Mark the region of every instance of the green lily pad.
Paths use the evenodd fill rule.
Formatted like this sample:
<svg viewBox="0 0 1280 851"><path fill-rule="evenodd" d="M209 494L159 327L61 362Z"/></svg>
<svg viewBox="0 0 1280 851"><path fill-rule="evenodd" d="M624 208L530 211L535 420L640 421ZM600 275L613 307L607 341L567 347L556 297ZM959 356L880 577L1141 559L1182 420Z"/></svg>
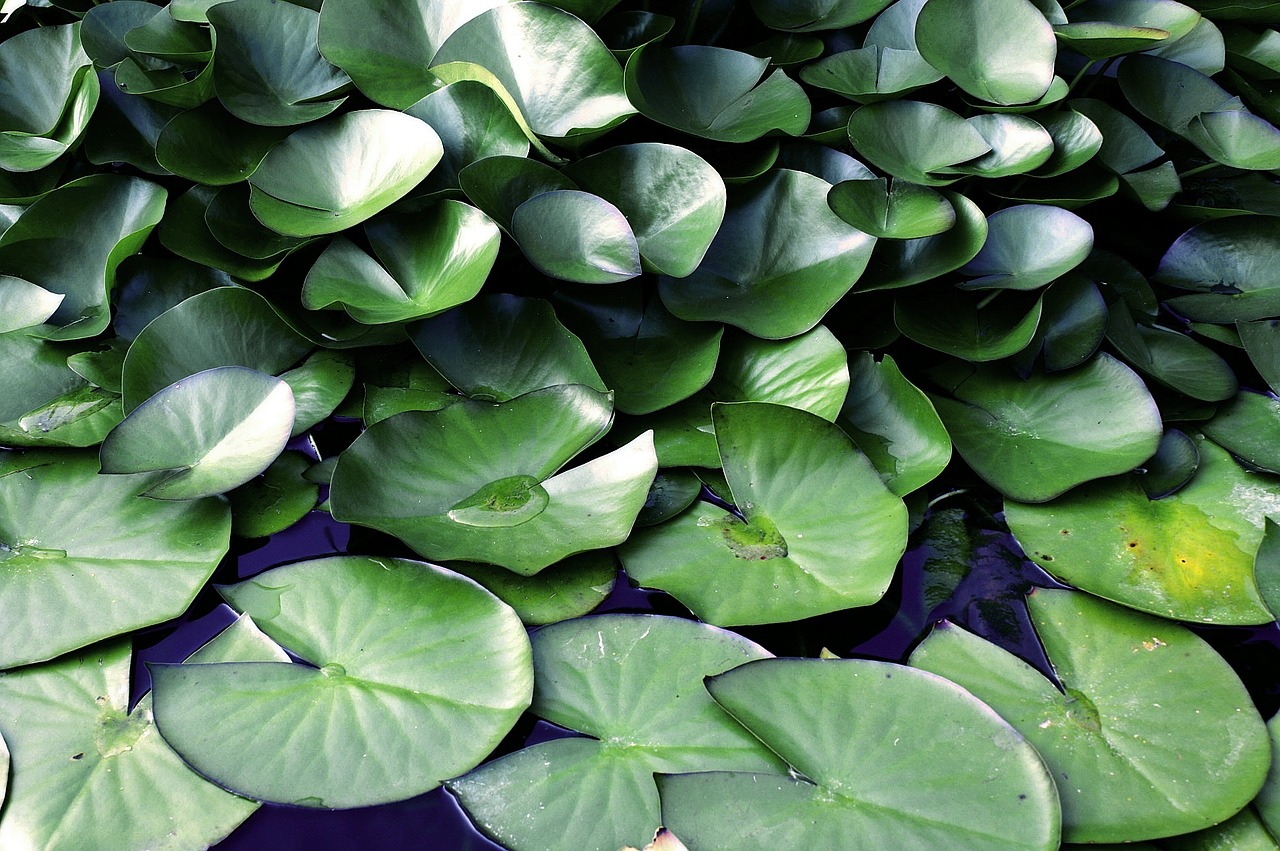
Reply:
<svg viewBox="0 0 1280 851"><path fill-rule="evenodd" d="M678 469L659 470L645 503L637 519L637 524L641 526L655 525L670 519L688 508L700 496L702 484L697 475L691 471Z"/></svg>
<svg viewBox="0 0 1280 851"><path fill-rule="evenodd" d="M343 237L333 240L308 272L302 288L302 306L312 310L340 306L351 318L366 324L401 322L433 315L470 300L478 293L497 259L501 233L493 220L476 208L462 202L445 199L433 203L426 211L412 214L388 214L372 220L364 228L373 256Z"/></svg>
<svg viewBox="0 0 1280 851"><path fill-rule="evenodd" d="M260 281L270 277L277 269L286 255L279 254L264 260L252 259L233 252L215 238L205 217L211 202L218 193L216 188L197 184L171 201L166 210L159 231L160 242L167 250L192 263L218 272L227 277L232 276L247 281Z"/></svg>
<svg viewBox="0 0 1280 851"><path fill-rule="evenodd" d="M291 435L296 437L329 417L344 399L354 384L355 372L350 355L340 351L328 350L315 351L298 367L279 374L280 378L288 384L293 393L295 404L294 423Z"/></svg>
<svg viewBox="0 0 1280 851"><path fill-rule="evenodd" d="M716 234L724 217L726 198L724 182L714 168L693 152L669 144L641 143L612 148L568 165L563 172L581 188L602 198L622 212L634 233L640 256L649 270L684 278L697 268Z"/></svg>
<svg viewBox="0 0 1280 851"><path fill-rule="evenodd" d="M557 294L557 302L565 319L581 338L605 385L615 390L617 410L631 414L646 414L668 407L702 389L712 377L719 355L724 328L718 324L687 322L673 317L658 298L648 297L638 285L617 285L607 288L594 288L570 294L563 292Z"/></svg>
<svg viewBox="0 0 1280 851"><path fill-rule="evenodd" d="M1251 363L1274 393L1280 388L1280 320L1264 319L1250 322L1245 320L1236 324L1240 338Z"/></svg>
<svg viewBox="0 0 1280 851"><path fill-rule="evenodd" d="M249 184L243 182L220 188L211 199L204 212L205 223L214 239L231 252L252 261L278 262L307 242L305 238L283 235L265 226L256 219L251 208L252 191Z"/></svg>
<svg viewBox="0 0 1280 851"><path fill-rule="evenodd" d="M662 39L671 32L675 24L675 18L669 16L642 11L621 11L607 16L597 23L594 29L618 60L624 65L634 51L648 44Z"/></svg>
<svg viewBox="0 0 1280 851"><path fill-rule="evenodd" d="M573 556L532 576L522 576L498 566L468 562L450 562L449 568L476 581L513 608L526 626L545 625L583 616L603 602L611 593L617 577L617 562L608 551L598 550Z"/></svg>
<svg viewBox="0 0 1280 851"><path fill-rule="evenodd" d="M537 136L551 140L568 140L618 125L635 111L623 90L622 68L607 47L583 21L560 9L537 3L511 3L489 8L459 26L442 44L431 61L436 67L454 63L470 63L486 70L496 79L515 107L515 112Z"/></svg>
<svg viewBox="0 0 1280 851"><path fill-rule="evenodd" d="M675 316L692 321L719 320L758 336L772 340L796 335L813 328L839 298L849 291L867 264L875 239L844 222L830 210L825 199L831 184L811 175L782 168L746 186L731 199L725 221L698 270L686 279L661 278L659 290L664 303Z"/></svg>
<svg viewBox="0 0 1280 851"><path fill-rule="evenodd" d="M512 213L511 228L514 238L530 262L540 271L548 276L578 283L609 284L634 278L642 272L640 253L636 237L624 214L615 206L602 198L580 190L556 190L536 195L518 206Z"/></svg>
<svg viewBox="0 0 1280 851"><path fill-rule="evenodd" d="M1276 442L1280 437L1280 400L1270 395L1245 391L1237 394L1218 409L1212 419L1200 424L1201 432L1253 468L1273 473L1280 473L1280 456Z"/></svg>
<svg viewBox="0 0 1280 851"><path fill-rule="evenodd" d="M993 364L956 369L938 379L956 395L955 399L930 395L961 456L981 477L1007 497L1025 502L1045 502L1086 481L1129 471L1155 453L1161 433L1160 415L1143 382L1127 367L1106 354L1100 354L1084 365L1067 373L1038 374L1021 381Z"/></svg>
<svg viewBox="0 0 1280 851"><path fill-rule="evenodd" d="M81 46L80 24L73 23L60 26L45 26L15 33L0 45L0 123L0 168L12 172L33 172L51 165L77 142L85 130L99 98L100 86L91 62Z"/></svg>
<svg viewBox="0 0 1280 851"><path fill-rule="evenodd" d="M1235 395L1238 388L1236 376L1229 365L1211 349L1185 334L1158 326L1135 324L1123 302L1118 302L1110 307L1107 338L1126 362L1145 375L1192 398L1204 401L1223 401Z"/></svg>
<svg viewBox="0 0 1280 851"><path fill-rule="evenodd" d="M613 849L647 842L662 821L653 773L659 771L735 769L771 773L784 770L774 755L713 702L702 686L703 678L768 655L761 647L733 633L683 619L645 615L604 615L544 627L533 634L535 682L533 712L554 723L585 733L592 738L569 738L543 743L495 761L447 785L484 832L513 850L558 847ZM584 809L595 814L591 819L578 816Z"/></svg>
<svg viewBox="0 0 1280 851"><path fill-rule="evenodd" d="M95 336L107 328L110 318L109 298L120 262L138 250L163 214L167 191L147 180L110 174L95 174L67 183L33 203L0 237L0 274L15 276L64 297L48 323L46 337L68 340Z"/></svg>
<svg viewBox="0 0 1280 851"><path fill-rule="evenodd" d="M57 661L0 674L0 697L4 705L0 726L13 751L13 779L0 828L0 842L6 846L96 850L123 847L166 849L207 846L220 841L257 809L258 804L226 792L191 771L156 732L148 695L130 712L130 649L122 640ZM236 655L250 659L263 652L254 648Z"/></svg>
<svg viewBox="0 0 1280 851"><path fill-rule="evenodd" d="M1193 293L1169 299L1168 305L1190 319L1211 322L1226 322L1270 319L1280 311L1280 236L1269 218L1246 216L1207 221L1186 231L1166 251L1154 276L1156 280Z"/></svg>
<svg viewBox="0 0 1280 851"><path fill-rule="evenodd" d="M512 727L531 699L533 670L525 631L512 610L472 581L433 565L396 559L348 556L292 564L221 589L228 602L252 617L266 634L286 645L302 662L151 665L156 723L168 743L199 772L250 797L312 807L353 807L404 799L429 790L478 764ZM273 759L246 762L241 755L261 748L270 741Z"/></svg>
<svg viewBox="0 0 1280 851"><path fill-rule="evenodd" d="M891 356L885 355L877 362L869 352L862 352L851 359L849 392L836 422L872 462L889 490L900 497L917 490L935 478L947 467L952 455L951 439L927 396L904 376Z"/></svg>
<svg viewBox="0 0 1280 851"><path fill-rule="evenodd" d="M1170 39L1157 45L1145 53L1184 64L1210 77L1222 72L1226 66L1226 50L1222 30L1206 17L1200 17L1186 34L1176 39Z"/></svg>
<svg viewBox="0 0 1280 851"><path fill-rule="evenodd" d="M1053 148L1050 157L1033 174L1037 177L1054 177L1074 170L1095 157L1104 143L1104 136L1096 124L1085 115L1073 109L1038 115L1036 119L1052 137Z"/></svg>
<svg viewBox="0 0 1280 851"><path fill-rule="evenodd" d="M706 686L716 701L793 767L793 775L780 777L741 772L710 772L658 777L664 824L694 847L731 847L736 849L960 846L991 849L1057 849L1061 816L1053 782L1032 746L989 708L962 688L935 675L889 663L864 660L780 659L757 661L710 679Z"/></svg>
<svg viewBox="0 0 1280 851"><path fill-rule="evenodd" d="M217 500L161 502L141 496L156 482L154 476L99 476L96 453L0 453L0 465L11 459L21 461L21 471L0 469L0 547L0 605L7 627L7 639L0 653L0 669L46 660L102 639L171 619L185 610L228 549L230 520L228 508Z"/></svg>
<svg viewBox="0 0 1280 851"><path fill-rule="evenodd" d="M270 464L261 477L256 477L228 494L233 510L232 533L240 537L257 538L266 537L283 531L306 516L317 504L319 493L318 485L303 477L312 464L311 459L301 453L286 450Z"/></svg>
<svg viewBox="0 0 1280 851"><path fill-rule="evenodd" d="M406 113L420 119L434 128L441 137L444 153L439 165L429 174L424 183L427 190L441 192L460 188L458 173L468 165L493 156L527 157L530 146L523 129L500 98L488 87L477 81L464 80L436 89L406 109ZM421 184L409 197L416 197L425 187Z"/></svg>
<svg viewBox="0 0 1280 851"><path fill-rule="evenodd" d="M340 458L332 480L331 511L335 518L392 533L428 559L491 562L528 576L575 553L616 545L626 539L658 468L651 436L642 435L620 449L554 476L558 469L601 436L613 418L608 395L581 385L557 385L500 403L463 400L438 411L402 413L369 427Z"/></svg>
<svg viewBox="0 0 1280 851"><path fill-rule="evenodd" d="M1030 613L1057 680L1052 681L1010 653L944 621L913 653L909 663L953 680L990 705L1038 750L1057 783L1062 803L1063 839L1074 842L1129 842L1159 838L1207 827L1235 813L1257 794L1269 765L1270 745L1260 717L1234 671L1208 644L1182 626L1124 609L1075 591L1038 589L1027 599Z"/></svg>
<svg viewBox="0 0 1280 851"><path fill-rule="evenodd" d="M604 393L607 389L580 340L559 322L551 305L543 300L496 293L482 296L438 316L416 324L410 330L411 340L431 366L467 396L488 401L505 402L518 396L557 385L584 385Z"/></svg>
<svg viewBox="0 0 1280 851"><path fill-rule="evenodd" d="M931 189L900 180L847 180L832 186L827 199L831 209L847 223L877 238L911 239L931 236L948 230L955 224L956 214L949 201L939 193Z"/></svg>
<svg viewBox="0 0 1280 851"><path fill-rule="evenodd" d="M625 68L625 94L643 115L659 123L691 135L722 142L750 142L776 129L794 137L806 132L811 115L811 105L803 89L779 68L768 74L769 60L725 48L691 44L674 47L651 44L634 51Z"/></svg>
<svg viewBox="0 0 1280 851"><path fill-rule="evenodd" d="M914 38L911 49L905 50L868 43L863 48L836 53L806 65L799 70L801 79L813 86L829 90L860 103L871 103L903 95L941 79L943 75L926 62L914 48Z"/></svg>
<svg viewBox="0 0 1280 851"><path fill-rule="evenodd" d="M496 155L481 159L463 168L459 173L460 186L470 201L510 233L514 211L525 202L540 194L553 191L578 189L577 185L561 172L546 164L523 156Z"/></svg>
<svg viewBox="0 0 1280 851"><path fill-rule="evenodd" d="M820 325L803 334L786 340L762 340L740 332L730 332L723 340L716 372L707 388L721 402L767 401L807 411L828 421L835 421L849 389L849 372L846 352L838 339L824 326Z"/></svg>
<svg viewBox="0 0 1280 851"><path fill-rule="evenodd" d="M1139 483L1150 499L1161 499L1174 493L1191 481L1200 467L1200 454L1195 441L1178 429L1166 428L1156 453L1134 472L1139 476Z"/></svg>
<svg viewBox="0 0 1280 851"><path fill-rule="evenodd" d="M420 0L397 0L372 6L358 0L334 0L320 7L318 46L324 57L348 74L360 90L371 99L392 109L405 110L433 90L433 79L427 69L438 49L459 26L484 11L503 4L508 0L485 0L463 3L433 3Z"/></svg>
<svg viewBox="0 0 1280 851"><path fill-rule="evenodd" d="M1035 506L1006 501L1006 519L1022 547L1039 566L1085 591L1159 616L1204 623L1255 624L1275 620L1260 598L1254 575L1255 556L1263 536L1264 517L1274 514L1278 490L1269 478L1244 471L1212 442L1197 440L1201 464L1193 480L1174 494L1151 501L1134 476L1094 483L1051 503Z"/></svg>
<svg viewBox="0 0 1280 851"><path fill-rule="evenodd" d="M219 287L190 297L159 316L144 328L128 351L124 362L123 389L126 410L130 411L160 390L188 376L214 367L241 366L274 376L295 365L312 348L279 317L266 299L251 290L238 287Z"/></svg>
<svg viewBox="0 0 1280 851"><path fill-rule="evenodd" d="M1107 306L1096 285L1084 275L1072 273L1053 283L1045 290L1042 299L1041 319L1031 343L1023 352L1025 366L1019 366L1025 371L1029 371L1036 357L1042 353L1045 371L1055 372L1073 368L1083 363L1095 353L1105 337L1108 318Z"/></svg>
<svg viewBox="0 0 1280 851"><path fill-rule="evenodd" d="M8 446L88 446L100 443L103 437L124 415L118 397L113 393L93 387L68 365L67 352L53 344L17 331L0 335L0 444Z"/></svg>
<svg viewBox="0 0 1280 851"><path fill-rule="evenodd" d="M1132 118L1105 101L1093 99L1079 98L1070 101L1071 109L1091 120L1101 132L1103 140L1097 154L1098 161L1117 175L1134 171L1162 156L1164 152Z"/></svg>
<svg viewBox="0 0 1280 851"><path fill-rule="evenodd" d="M20 278L5 275L0 277L0 334L40 325L52 317L65 297L65 294L55 293Z"/></svg>
<svg viewBox="0 0 1280 851"><path fill-rule="evenodd" d="M956 113L936 104L909 100L896 100L864 105L849 117L848 136L857 154L894 177L923 186L942 186L956 181L959 176L936 173L948 167L973 160L991 151L991 146L977 129Z"/></svg>
<svg viewBox="0 0 1280 851"><path fill-rule="evenodd" d="M785 0L750 0L752 9L761 22L773 29L789 32L807 32L842 29L871 19L889 5L890 0L806 0L798 3Z"/></svg>
<svg viewBox="0 0 1280 851"><path fill-rule="evenodd" d="M253 190L251 201L254 215L274 231L291 236L312 236L337 232L371 217L405 195L440 161L443 151L439 137L431 127L414 117L388 110L358 110L299 129L269 151L249 180Z"/></svg>
<svg viewBox="0 0 1280 851"><path fill-rule="evenodd" d="M227 185L245 180L255 171L270 149L288 134L287 128L262 126L241 120L229 112L216 100L174 116L164 127L155 141L155 158L161 166L179 176L207 185Z"/></svg>
<svg viewBox="0 0 1280 851"><path fill-rule="evenodd" d="M917 46L923 57L970 95L996 105L1014 105L1034 102L1045 94L1053 80L1056 45L1053 28L1036 6L1028 0L998 0L975 7L960 0L928 0L920 10L916 30Z"/></svg>
<svg viewBox="0 0 1280 851"><path fill-rule="evenodd" d="M1043 311L1043 299L1037 299L1029 304L1026 299L1003 298L988 304L985 299L949 287L933 293L929 299L921 299L917 293L905 294L894 301L894 323L905 336L925 346L973 362L982 362L998 360L1017 354L1031 344Z"/></svg>
<svg viewBox="0 0 1280 851"><path fill-rule="evenodd" d="M943 170L956 173L977 175L986 178L996 178L1028 173L1044 165L1052 155L1054 146L1052 137L1040 123L1023 115L991 113L972 117L967 120L983 137L991 148L989 152L969 162L955 165Z"/></svg>
<svg viewBox="0 0 1280 851"><path fill-rule="evenodd" d="M629 576L642 585L668 591L707 622L723 625L782 622L870 604L882 597L906 543L906 510L900 499L886 489L874 467L839 428L808 412L769 403L738 403L713 406L716 441L739 515L702 502L665 524L636 531L618 551Z"/></svg>
<svg viewBox="0 0 1280 851"><path fill-rule="evenodd" d="M1005 208L988 217L989 233L981 251L959 270L964 274L980 276L963 283L964 288L1034 289L1053 281L1084 261L1093 247L1093 229L1087 221L1069 211L1051 206L1027 204Z"/></svg>
<svg viewBox="0 0 1280 851"><path fill-rule="evenodd" d="M1054 33L1063 45L1092 61L1097 61L1152 48L1170 37L1169 31L1153 27L1137 26L1101 21L1085 20L1053 26Z"/></svg>
<svg viewBox="0 0 1280 851"><path fill-rule="evenodd" d="M245 122L268 126L289 126L314 121L332 113L345 102L344 89L352 84L349 77L322 57L317 47L319 13L303 6L271 0L237 0L233 3L220 2L207 8L207 19L215 34L214 83L218 98L228 111Z"/></svg>
<svg viewBox="0 0 1280 851"><path fill-rule="evenodd" d="M987 220L979 207L964 195L944 190L943 194L955 212L956 222L951 228L937 235L907 240L883 240L878 243L859 285L859 290L898 288L928 281L960 268L975 257L983 247L989 231Z"/></svg>
<svg viewBox="0 0 1280 851"><path fill-rule="evenodd" d="M294 401L288 383L244 367L218 367L195 374L165 388L135 408L105 439L101 449L102 471L110 474L163 472L169 474L146 490L144 495L157 499L183 500L215 495L238 487L264 471L283 450L293 425Z"/></svg>

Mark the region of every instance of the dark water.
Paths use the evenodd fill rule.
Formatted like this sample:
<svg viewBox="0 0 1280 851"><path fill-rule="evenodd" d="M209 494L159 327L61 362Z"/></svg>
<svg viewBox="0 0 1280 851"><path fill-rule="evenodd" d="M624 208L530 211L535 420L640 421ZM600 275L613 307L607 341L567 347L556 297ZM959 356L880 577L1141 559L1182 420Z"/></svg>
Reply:
<svg viewBox="0 0 1280 851"><path fill-rule="evenodd" d="M1005 647L1048 673L1048 667L1030 624L1022 597L1034 587L1058 587L1058 583L1025 558L995 512L962 498L935 509L913 535L900 569L886 596L877 605L784 624L739 629L777 655L817 656L824 648L841 656L902 662L935 621L947 618ZM223 851L349 851L400 851L404 849L500 849L472 826L451 794L441 789L406 801L361 809L334 812L266 804L217 847ZM339 553L413 556L397 540L340 523L316 510L297 525L267 540L238 541L214 578L215 583L233 583L281 564ZM1240 674L1265 718L1280 706L1280 628L1273 624L1261 628L1194 627ZM209 587L183 618L148 631L138 641L134 664L134 700L150 686L145 661L179 661L234 620L234 614ZM623 574L616 589L597 612L646 612L688 617L688 611L666 594L632 588ZM499 755L541 741L573 734L526 715L494 754Z"/></svg>

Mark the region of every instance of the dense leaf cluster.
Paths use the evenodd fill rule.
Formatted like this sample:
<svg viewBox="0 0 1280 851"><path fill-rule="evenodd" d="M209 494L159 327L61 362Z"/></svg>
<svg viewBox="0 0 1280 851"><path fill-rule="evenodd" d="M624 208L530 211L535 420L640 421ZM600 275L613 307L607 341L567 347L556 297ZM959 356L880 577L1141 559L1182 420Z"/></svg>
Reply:
<svg viewBox="0 0 1280 851"><path fill-rule="evenodd" d="M1269 728L1232 668L1185 624L1270 625L1280 609L1280 5L1264 0L622 0L112 0L10 1L0 40L0 755L0 848L201 848L226 838L263 802L342 809L399 801L445 786L485 835L511 849L643 846L662 824L692 848L1042 848L1074 843L1171 842L1179 848L1280 847L1280 798ZM809 636L825 616L853 624L903 586L910 540L927 551L923 591L901 601L902 658L840 660ZM348 553L238 574L227 553L244 542L302 528L318 515L372 532ZM150 628L206 612L215 592L231 624L186 658L148 667L153 689L130 700L132 643ZM961 492L1017 538L1013 572L974 591L983 544L959 523ZM591 614L621 581L652 590L668 614ZM807 658L777 658L753 639L788 624ZM565 734L521 748L511 734L537 718Z"/></svg>

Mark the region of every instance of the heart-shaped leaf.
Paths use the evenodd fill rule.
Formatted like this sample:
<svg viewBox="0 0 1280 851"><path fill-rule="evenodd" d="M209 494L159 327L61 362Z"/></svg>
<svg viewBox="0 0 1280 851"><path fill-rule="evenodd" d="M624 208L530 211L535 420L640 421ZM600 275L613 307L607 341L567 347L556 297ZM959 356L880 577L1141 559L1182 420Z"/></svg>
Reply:
<svg viewBox="0 0 1280 851"><path fill-rule="evenodd" d="M913 653L909 663L953 680L990 705L1035 746L1058 783L1062 803L1063 839L1072 842L1129 842L1152 839L1203 828L1233 814L1255 795L1269 765L1270 745L1263 724L1237 675L1209 645L1184 627L1117 607L1078 592L1038 589L1028 598L1028 607L1057 681L1051 681L1011 653L944 621ZM1206 776L1219 776L1219 782L1204 783Z"/></svg>
<svg viewBox="0 0 1280 851"><path fill-rule="evenodd" d="M713 702L702 687L703 678L768 655L762 648L732 633L683 619L637 615L605 615L553 625L533 633L535 684L533 711L547 720L592 736L544 742L493 762L448 784L483 830L509 848L619 848L628 843L643 844L662 822L653 772L699 770L783 771L773 754ZM575 816L584 806L600 816L586 819Z"/></svg>
<svg viewBox="0 0 1280 851"><path fill-rule="evenodd" d="M900 180L875 179L845 181L832 186L827 198L830 208L847 223L877 238L912 239L931 236L949 230L955 224L956 214L949 201L937 191Z"/></svg>
<svg viewBox="0 0 1280 851"><path fill-rule="evenodd" d="M1046 570L1087 592L1164 617L1207 623L1265 623L1275 620L1261 600L1253 575L1255 556L1263 536L1263 521L1277 498L1277 487L1268 478L1245 472L1212 442L1199 439L1200 466L1191 482L1170 496L1152 501L1133 476L1095 483L1042 506L1005 502L1006 518L1023 549Z"/></svg>
<svg viewBox="0 0 1280 851"><path fill-rule="evenodd" d="M956 214L955 225L938 235L907 240L883 240L878 243L859 285L860 290L897 288L924 282L960 268L975 257L983 247L989 231L987 220L979 207L964 195L944 190L943 194Z"/></svg>
<svg viewBox="0 0 1280 851"><path fill-rule="evenodd" d="M917 46L923 57L971 96L999 105L1014 105L1034 102L1045 94L1053 80L1056 45L1053 28L1031 0L995 0L975 7L962 0L928 0L920 10L916 30Z"/></svg>
<svg viewBox="0 0 1280 851"><path fill-rule="evenodd" d="M642 270L638 242L627 219L617 207L600 197L577 190L556 190L535 195L512 211L511 232L527 258L538 270L551 277L579 283L610 284L636 277Z"/></svg>
<svg viewBox="0 0 1280 851"><path fill-rule="evenodd" d="M771 403L717 404L713 409L716 440L738 514L701 502L665 524L636 531L619 551L628 575L642 585L669 591L705 621L724 625L781 622L869 604L881 597L905 546L906 512L901 500L887 490L873 467L839 428L807 412Z"/></svg>
<svg viewBox="0 0 1280 851"><path fill-rule="evenodd" d="M1193 292L1169 300L1169 305L1188 318L1211 322L1270 319L1280 309L1280 236L1267 218L1247 216L1205 222L1183 233L1166 251L1154 276L1156 280Z"/></svg>
<svg viewBox="0 0 1280 851"><path fill-rule="evenodd" d="M291 564L221 590L228 601L304 662L152 665L155 720L166 741L202 774L251 797L313 807L352 807L403 799L425 792L476 765L505 736L529 702L533 685L528 640L515 612L473 582L436 566L403 560L348 556ZM273 741L273 760L244 761L239 754L259 748L262 741ZM370 626L390 623L394 630ZM251 725L234 719L252 717Z"/></svg>
<svg viewBox="0 0 1280 851"><path fill-rule="evenodd" d="M99 476L96 453L18 453L0 451L0 515L7 518L0 532L0 609L7 625L7 639L0 651L0 668L46 660L96 641L181 615L228 549L230 518L226 505L215 499L164 503L141 495L157 482L150 475Z"/></svg>
<svg viewBox="0 0 1280 851"><path fill-rule="evenodd" d="M1092 226L1085 220L1070 211L1046 205L1027 204L1005 208L988 217L989 233L981 251L960 270L963 274L979 276L962 284L966 288L1035 289L1056 279L1084 261L1092 249L1094 236Z"/></svg>
<svg viewBox="0 0 1280 851"><path fill-rule="evenodd" d="M1057 849L1061 817L1053 780L1030 744L969 692L935 675L888 663L863 660L779 659L752 662L709 680L707 687L715 700L795 769L791 777L777 777L746 772L709 772L658 777L664 824L694 847L773 848L934 847L951 843L994 849Z"/></svg>
<svg viewBox="0 0 1280 851"><path fill-rule="evenodd" d="M858 154L893 176L922 186L939 186L954 182L958 177L935 174L939 170L980 157L992 149L977 128L955 113L937 104L907 100L895 100L865 105L849 116L848 136Z"/></svg>
<svg viewBox="0 0 1280 851"><path fill-rule="evenodd" d="M194 499L226 492L257 476L280 454L289 438L294 419L294 399L288 383L244 367L220 367L202 371L164 388L134 409L104 440L101 453L104 474L164 472L170 474L144 492L155 499Z"/></svg>

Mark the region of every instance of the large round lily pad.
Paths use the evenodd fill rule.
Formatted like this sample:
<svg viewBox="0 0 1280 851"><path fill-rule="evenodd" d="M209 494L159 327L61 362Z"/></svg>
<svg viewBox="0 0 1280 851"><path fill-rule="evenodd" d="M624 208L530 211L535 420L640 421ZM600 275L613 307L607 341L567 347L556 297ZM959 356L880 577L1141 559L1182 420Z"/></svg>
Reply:
<svg viewBox="0 0 1280 851"><path fill-rule="evenodd" d="M1012 500L1044 502L1084 482L1129 471L1155 453L1160 437L1162 420L1143 382L1127 367L1104 353L1074 371L1049 374L1035 373L1024 381L997 366L957 367L938 377L955 395L954 400L936 394L931 397L961 456L978 474Z"/></svg>
<svg viewBox="0 0 1280 851"><path fill-rule="evenodd" d="M1186 231L1166 251L1154 276L1157 280L1192 292L1169 300L1169 305L1191 319L1210 322L1269 319L1280 313L1280 236L1267 217L1242 216L1205 222Z"/></svg>
<svg viewBox="0 0 1280 851"><path fill-rule="evenodd" d="M1131 476L1094 483L1043 506L1006 501L1005 512L1011 529L1026 553L1044 569L1078 588L1138 609L1171 618L1208 623L1241 624L1265 623L1275 619L1261 599L1254 577L1255 557L1263 537L1264 517L1276 515L1280 488L1268 477L1245 472L1218 446L1204 439L1198 441L1200 466L1191 482L1168 497L1150 500L1138 480Z"/></svg>
<svg viewBox="0 0 1280 851"><path fill-rule="evenodd" d="M1192 632L1168 621L1129 611L1074 591L1037 589L1028 600L1031 615L1057 681L1052 681L1012 654L944 621L912 654L910 664L949 678L989 704L1037 748L1055 779L1062 802L1064 839L1071 842L1128 842L1153 839L1204 828L1230 816L1251 800L1263 783L1271 755L1266 729L1242 683L1224 659Z"/></svg>
<svg viewBox="0 0 1280 851"><path fill-rule="evenodd" d="M784 769L771 752L713 702L702 686L703 678L769 655L755 644L732 633L687 620L647 615L604 615L544 627L533 634L535 688L532 711L547 720L592 737L562 739L537 745L486 765L447 785L485 832L514 851L549 848L608 849L644 845L662 823L654 772L725 770L780 772Z"/></svg>
<svg viewBox="0 0 1280 851"><path fill-rule="evenodd" d="M351 807L404 799L427 791L477 765L506 734L529 703L533 677L528 639L514 612L474 582L437 566L397 559L348 556L296 563L221 590L231 605L253 617L265 633L291 650L302 662L152 665L155 719L165 739L199 772L249 797L315 807ZM246 755L263 753L271 758L245 759Z"/></svg>
<svg viewBox="0 0 1280 851"><path fill-rule="evenodd" d="M836 426L806 411L775 404L748 402L713 406L716 441L738 514L707 503L696 503L670 522L636 531L618 552L629 575L642 585L669 591L705 621L722 625L781 622L871 604L883 595L906 545L906 510L901 500L886 489L874 467Z"/></svg>
<svg viewBox="0 0 1280 851"><path fill-rule="evenodd" d="M664 824L692 847L750 849L803 848L892 848L1057 849L1059 837L1059 806L1053 782L1033 747L993 711L959 686L928 673L888 663L862 660L779 659L755 661L709 680L707 687L715 700L795 769L790 778L733 771L659 776Z"/></svg>
<svg viewBox="0 0 1280 851"><path fill-rule="evenodd" d="M1054 78L1054 61L1057 53L1054 30L1037 6L1028 0L991 0L976 6L961 0L928 0L920 10L916 30L917 47L925 60L949 77L969 95L999 105L1013 105L1034 102L1047 92Z"/></svg>
<svg viewBox="0 0 1280 851"><path fill-rule="evenodd" d="M141 495L157 483L150 475L100 476L95 453L0 452L0 611L6 626L6 640L0 648L0 668L46 660L105 638L173 618L185 610L228 549L230 516L225 504L214 499L164 503Z"/></svg>

